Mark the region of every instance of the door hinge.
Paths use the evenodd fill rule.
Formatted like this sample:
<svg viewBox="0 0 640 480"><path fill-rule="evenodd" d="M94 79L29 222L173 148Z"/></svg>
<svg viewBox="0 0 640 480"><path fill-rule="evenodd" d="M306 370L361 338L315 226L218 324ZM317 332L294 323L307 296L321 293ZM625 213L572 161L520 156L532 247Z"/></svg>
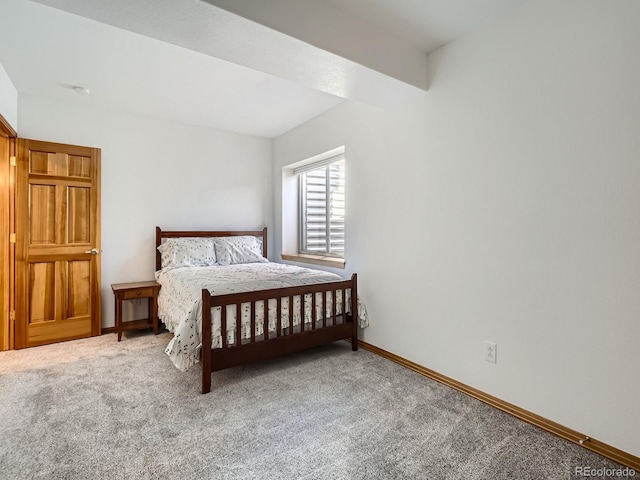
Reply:
<svg viewBox="0 0 640 480"><path fill-rule="evenodd" d="M10 313L10 321L15 321L16 319L16 317L15 310L11 310Z"/></svg>
<svg viewBox="0 0 640 480"><path fill-rule="evenodd" d="M10 233L10 236L9 240L11 244L15 244L16 242L16 233Z"/></svg>
<svg viewBox="0 0 640 480"><path fill-rule="evenodd" d="M16 156L11 156L10 159L10 166L16 167L15 166L17 165Z"/></svg>

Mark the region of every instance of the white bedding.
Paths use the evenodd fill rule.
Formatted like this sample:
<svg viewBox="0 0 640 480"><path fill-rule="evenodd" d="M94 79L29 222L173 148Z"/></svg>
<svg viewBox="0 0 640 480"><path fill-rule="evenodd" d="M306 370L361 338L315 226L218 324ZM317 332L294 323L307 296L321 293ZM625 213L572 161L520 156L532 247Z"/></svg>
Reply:
<svg viewBox="0 0 640 480"><path fill-rule="evenodd" d="M275 263L248 263L225 266L181 267L164 272L160 271L156 272L156 279L162 286L159 293L158 302L159 316L174 336L165 351L177 368L184 371L199 361L199 353L201 346L201 290L206 287L213 295L252 291L342 280L338 275L322 271ZM221 330L220 307L213 307L212 312L212 347L217 348L221 347ZM235 343L236 312L234 307L227 307L227 340L230 345ZM242 339L251 337L249 304L242 306ZM256 336L263 335L263 309L258 301L256 308ZM275 300L269 302L269 331L275 331L277 322L275 308ZM363 328L368 326L368 319L364 305L358 302L358 316L359 326ZM282 325L289 325L288 306L288 298L282 300ZM294 297L294 327L300 324L299 297ZM306 323L311 322L311 297L309 294L305 300ZM337 295L336 308L338 315L342 310L342 295ZM320 294L315 301L319 316L322 310ZM327 303L327 315L331 314L331 297L329 293ZM347 296L347 311L350 311L350 296L348 291Z"/></svg>

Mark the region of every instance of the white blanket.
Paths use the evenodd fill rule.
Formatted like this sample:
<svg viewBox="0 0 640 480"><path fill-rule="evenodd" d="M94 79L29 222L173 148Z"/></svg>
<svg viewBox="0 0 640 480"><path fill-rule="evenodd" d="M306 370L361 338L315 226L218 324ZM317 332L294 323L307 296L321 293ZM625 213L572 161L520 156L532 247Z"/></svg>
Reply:
<svg viewBox="0 0 640 480"><path fill-rule="evenodd" d="M199 361L199 353L201 346L201 289L206 288L214 295L253 291L343 280L337 275L322 271L275 263L251 263L225 266L181 267L164 272L156 271L156 279L162 286L159 293L158 302L159 316L170 331L174 332L174 337L165 350L177 368L184 371ZM212 348L221 348L221 330L220 307L213 307L212 312ZM227 340L229 344L235 344L236 307L227 307ZM249 304L242 306L242 339L250 338L251 334ZM263 334L264 309L259 301L256 305L256 337ZM269 331L275 331L277 323L275 300L269 301L268 316ZM369 325L365 306L358 301L359 326L363 328ZM289 326L289 311L288 298L282 301L282 326ZM294 298L294 326L300 325L300 296ZM311 294L305 297L305 323L311 322ZM316 299L317 319L322 317L321 294ZM342 295L338 294L336 300L336 314L342 313ZM327 299L327 308L326 315L331 315L332 302L330 293ZM346 293L347 312L350 311L350 292Z"/></svg>

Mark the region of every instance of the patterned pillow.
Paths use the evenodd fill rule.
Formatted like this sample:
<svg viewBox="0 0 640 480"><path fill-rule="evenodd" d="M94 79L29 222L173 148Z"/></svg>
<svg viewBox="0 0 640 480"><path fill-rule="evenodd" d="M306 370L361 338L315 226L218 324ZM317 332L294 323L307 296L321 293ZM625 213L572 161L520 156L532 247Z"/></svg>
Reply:
<svg viewBox="0 0 640 480"><path fill-rule="evenodd" d="M213 239L209 238L189 237L184 237L180 238L170 238L158 247L161 254L161 262L162 270L167 271L177 267L194 266L208 266L216 264L216 258L213 243Z"/></svg>
<svg viewBox="0 0 640 480"><path fill-rule="evenodd" d="M269 261L262 256L262 239L252 236L235 236L231 237L222 237L214 239L215 252L218 265L227 265L249 263L265 263Z"/></svg>

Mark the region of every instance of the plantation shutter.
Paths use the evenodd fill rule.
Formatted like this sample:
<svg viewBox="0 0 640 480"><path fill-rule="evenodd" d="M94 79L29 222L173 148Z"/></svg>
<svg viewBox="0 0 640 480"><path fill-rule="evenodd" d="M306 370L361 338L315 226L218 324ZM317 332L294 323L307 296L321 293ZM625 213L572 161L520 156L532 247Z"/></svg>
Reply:
<svg viewBox="0 0 640 480"><path fill-rule="evenodd" d="M344 155L340 155L294 169L294 174L299 174L300 178L301 239L301 252L306 253L329 255L344 256L345 181L345 164Z"/></svg>

